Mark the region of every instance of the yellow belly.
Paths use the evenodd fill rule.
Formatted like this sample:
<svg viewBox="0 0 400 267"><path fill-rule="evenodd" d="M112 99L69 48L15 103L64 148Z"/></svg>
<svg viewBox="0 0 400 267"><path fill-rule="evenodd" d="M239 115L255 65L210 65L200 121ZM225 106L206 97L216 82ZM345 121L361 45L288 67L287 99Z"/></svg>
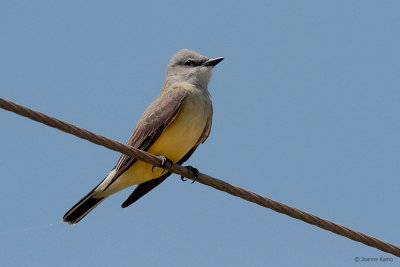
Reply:
<svg viewBox="0 0 400 267"><path fill-rule="evenodd" d="M194 94L190 94L186 99L179 113L172 123L168 126L154 143L147 151L156 155L163 155L175 162L183 158L197 143L205 128L211 109L211 103L207 96ZM153 166L141 161L136 161L133 165L118 178L108 190L112 194L125 188L133 185L138 184L160 177L163 173L162 168L156 168L152 171Z"/></svg>

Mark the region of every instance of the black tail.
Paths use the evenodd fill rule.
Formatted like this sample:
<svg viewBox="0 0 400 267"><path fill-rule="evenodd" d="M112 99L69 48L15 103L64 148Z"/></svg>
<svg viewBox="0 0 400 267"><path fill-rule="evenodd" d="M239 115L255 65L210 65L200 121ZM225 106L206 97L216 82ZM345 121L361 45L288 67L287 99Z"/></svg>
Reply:
<svg viewBox="0 0 400 267"><path fill-rule="evenodd" d="M83 218L93 209L104 200L104 197L98 198L93 197L96 187L71 208L63 217L63 221L68 223L69 224L75 224L77 223Z"/></svg>

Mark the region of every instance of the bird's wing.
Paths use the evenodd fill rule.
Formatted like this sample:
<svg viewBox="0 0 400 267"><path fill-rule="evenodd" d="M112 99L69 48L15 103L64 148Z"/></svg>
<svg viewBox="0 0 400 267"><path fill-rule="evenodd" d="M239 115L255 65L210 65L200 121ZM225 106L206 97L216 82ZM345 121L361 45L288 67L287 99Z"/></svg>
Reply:
<svg viewBox="0 0 400 267"><path fill-rule="evenodd" d="M154 179L153 179L138 185L125 201L124 201L120 207L125 208L129 206L135 202L143 196L149 192L164 181L167 177L171 175L171 174L172 173L168 172L158 178Z"/></svg>
<svg viewBox="0 0 400 267"><path fill-rule="evenodd" d="M208 137L210 133L212 124L213 109L211 105L211 110L209 116L204 130L198 141L197 145L201 144L199 143L204 143Z"/></svg>
<svg viewBox="0 0 400 267"><path fill-rule="evenodd" d="M187 95L187 91L183 88L178 87L171 90L158 97L145 111L138 122L134 131L128 140L127 145L131 146L144 151L148 150L161 134L174 119L179 112L184 102L184 100ZM123 154L122 154L114 169L116 170L116 174L106 187L107 188L122 174L134 164L138 160Z"/></svg>
<svg viewBox="0 0 400 267"><path fill-rule="evenodd" d="M160 177L146 182L138 185L123 204L120 207L125 208L132 204L161 183L172 173L168 172ZM203 132L195 146L181 159L176 163L180 164L184 163L194 152L200 143L203 143L208 137L211 129L212 119L212 108L207 121L206 126Z"/></svg>

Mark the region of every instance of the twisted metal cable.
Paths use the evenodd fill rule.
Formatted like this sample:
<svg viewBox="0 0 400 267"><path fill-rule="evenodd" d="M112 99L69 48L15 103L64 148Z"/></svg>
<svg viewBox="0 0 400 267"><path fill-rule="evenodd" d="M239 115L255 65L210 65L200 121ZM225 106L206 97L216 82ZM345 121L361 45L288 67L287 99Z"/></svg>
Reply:
<svg viewBox="0 0 400 267"><path fill-rule="evenodd" d="M334 233L394 255L400 257L400 247L393 245L389 243L319 217L260 195L250 191L230 184L223 181L204 174L200 173L196 181L232 195L271 209L275 211L303 221ZM161 159L154 155L123 144L58 119L28 108L0 97L0 107L4 109L39 122L49 126L71 134L94 143L122 153L161 168ZM180 165L168 162L166 168L167 170L194 180L192 172L187 168Z"/></svg>

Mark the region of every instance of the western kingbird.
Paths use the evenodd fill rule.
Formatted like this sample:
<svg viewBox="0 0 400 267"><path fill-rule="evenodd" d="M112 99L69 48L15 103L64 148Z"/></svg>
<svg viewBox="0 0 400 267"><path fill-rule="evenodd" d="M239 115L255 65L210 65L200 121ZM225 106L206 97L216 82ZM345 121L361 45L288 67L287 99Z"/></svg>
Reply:
<svg viewBox="0 0 400 267"><path fill-rule="evenodd" d="M139 120L134 131L128 140L126 144L156 155L161 155L179 164L183 163L189 158L199 145L207 139L211 128L213 111L208 88L212 68L222 61L223 57L215 58L209 58L188 49L184 49L173 55L167 67L164 84L160 93L157 98L145 111ZM127 207L161 183L171 174L160 168L155 168L151 165L122 154L116 165L104 179L104 180L85 196L64 215L63 220L71 225L78 222L110 195L133 185L138 185L122 205L123 208Z"/></svg>

